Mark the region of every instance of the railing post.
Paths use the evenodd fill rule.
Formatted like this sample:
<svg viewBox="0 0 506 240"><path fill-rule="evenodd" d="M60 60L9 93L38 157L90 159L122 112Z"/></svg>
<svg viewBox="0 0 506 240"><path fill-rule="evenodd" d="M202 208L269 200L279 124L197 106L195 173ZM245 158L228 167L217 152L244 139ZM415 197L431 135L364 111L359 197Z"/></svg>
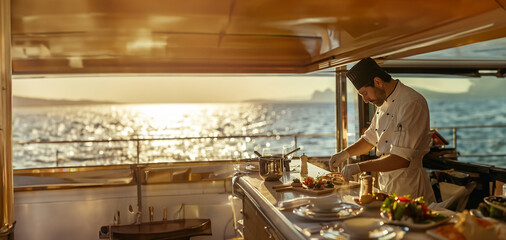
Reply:
<svg viewBox="0 0 506 240"><path fill-rule="evenodd" d="M295 135L293 136L294 140L294 148L297 148L297 136Z"/></svg>
<svg viewBox="0 0 506 240"><path fill-rule="evenodd" d="M137 137L136 141L137 145L137 164L141 163L140 162L140 141Z"/></svg>
<svg viewBox="0 0 506 240"><path fill-rule="evenodd" d="M138 224L142 223L142 209L143 211L142 202L142 169L140 165L138 163L136 168L137 172L137 216L136 223Z"/></svg>
<svg viewBox="0 0 506 240"><path fill-rule="evenodd" d="M453 145L455 149L456 152L457 148L457 129L455 126L453 129L452 127L453 133Z"/></svg>

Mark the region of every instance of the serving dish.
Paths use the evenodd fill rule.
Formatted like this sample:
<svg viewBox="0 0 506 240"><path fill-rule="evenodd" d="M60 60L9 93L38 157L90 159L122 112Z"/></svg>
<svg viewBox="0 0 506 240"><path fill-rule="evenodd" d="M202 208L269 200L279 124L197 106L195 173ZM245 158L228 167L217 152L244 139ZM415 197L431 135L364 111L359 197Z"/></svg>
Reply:
<svg viewBox="0 0 506 240"><path fill-rule="evenodd" d="M495 203L492 201L498 200L498 199L502 201L502 202L506 202L506 196L489 196L484 198L484 202L489 205L493 207L503 211L504 212L506 212L506 206L503 206Z"/></svg>

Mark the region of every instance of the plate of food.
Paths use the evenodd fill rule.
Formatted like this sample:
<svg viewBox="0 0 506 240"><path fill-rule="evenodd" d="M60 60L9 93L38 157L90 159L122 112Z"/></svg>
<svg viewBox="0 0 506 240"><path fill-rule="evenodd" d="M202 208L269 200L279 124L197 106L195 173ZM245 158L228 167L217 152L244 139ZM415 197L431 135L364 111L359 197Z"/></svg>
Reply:
<svg viewBox="0 0 506 240"><path fill-rule="evenodd" d="M334 188L334 185L332 181L321 178L305 177L302 182L302 187L306 189L321 190L323 190L327 188Z"/></svg>
<svg viewBox="0 0 506 240"><path fill-rule="evenodd" d="M389 224L406 226L415 230L421 230L431 228L440 225L449 221L452 218L434 210L429 209L423 200L423 196L412 200L409 196L399 197L394 194L386 198L381 207L381 217Z"/></svg>
<svg viewBox="0 0 506 240"><path fill-rule="evenodd" d="M323 180L331 182L335 185L343 185L348 183L344 177L339 173L328 173L328 174L321 176L317 177L318 180Z"/></svg>
<svg viewBox="0 0 506 240"><path fill-rule="evenodd" d="M427 234L437 239L443 240L454 239L484 239L491 240L500 239L499 234L500 236L498 225L485 219L475 216L471 213L465 210L461 213L457 213L457 219L455 223L446 224L426 231Z"/></svg>
<svg viewBox="0 0 506 240"><path fill-rule="evenodd" d="M506 212L506 196L490 196L484 198L484 202L493 207L504 212Z"/></svg>
<svg viewBox="0 0 506 240"><path fill-rule="evenodd" d="M477 210L476 210L470 213L477 215L480 214L484 217L488 217L500 220L502 221L506 221L506 196L490 196L484 198L484 203L480 203Z"/></svg>

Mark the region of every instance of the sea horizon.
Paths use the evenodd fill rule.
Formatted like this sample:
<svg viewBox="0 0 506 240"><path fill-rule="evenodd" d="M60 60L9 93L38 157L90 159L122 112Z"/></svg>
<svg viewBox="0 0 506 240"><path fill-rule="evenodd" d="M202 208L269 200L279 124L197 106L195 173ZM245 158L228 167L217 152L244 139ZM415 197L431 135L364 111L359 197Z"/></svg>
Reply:
<svg viewBox="0 0 506 240"><path fill-rule="evenodd" d="M14 114L13 138L14 142L72 141L118 139L135 137L154 138L221 137L232 136L254 136L249 138L215 139L197 139L145 142L141 147L141 161L146 162L213 160L251 158L253 151L268 147L281 151L282 146L293 146L295 140L291 138L280 138L279 135L302 134L335 134L335 103L296 102L252 103L193 103L117 104L29 107L18 107L13 110ZM54 166L57 157L61 161L59 166L118 164L132 163L137 154L135 143L83 143L64 146L46 144L24 145L16 145L14 150L14 168ZM506 99L462 101L428 100L431 113L431 127L467 126L474 125L506 125ZM478 153L506 153L505 129L483 129L477 132L473 129L467 130L459 130L459 144L457 149L463 154ZM335 152L335 137L308 137L297 139L297 144L303 147L307 156L329 156ZM487 163L500 164L505 167L502 159L486 159ZM451 131L439 131L442 135L450 141L452 136ZM348 143L353 143L358 137L350 134ZM252 138L260 135L269 135L273 138ZM353 129L354 120L349 118L350 129ZM472 139L487 139L478 142ZM478 162L484 159L473 159ZM480 111L473 111L479 107Z"/></svg>

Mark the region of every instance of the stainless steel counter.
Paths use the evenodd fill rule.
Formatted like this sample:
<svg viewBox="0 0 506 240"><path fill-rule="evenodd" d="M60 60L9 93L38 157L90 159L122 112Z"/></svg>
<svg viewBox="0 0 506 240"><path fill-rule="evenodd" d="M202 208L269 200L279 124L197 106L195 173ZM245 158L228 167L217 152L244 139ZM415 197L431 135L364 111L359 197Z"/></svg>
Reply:
<svg viewBox="0 0 506 240"><path fill-rule="evenodd" d="M272 188L273 186L292 182L292 178L300 178L300 174L296 172L285 173L283 177L278 181L269 182L265 181L259 176L258 172L248 172L244 171L237 174L233 179L233 187L235 195L248 198L272 226L280 238L289 239L323 239L318 232L312 233L310 236L309 233L303 234L303 229L316 229L324 224L334 224L340 221L315 222L305 219L296 215L290 210L281 210L277 207L279 202L301 197L313 197L316 195L309 195L293 191L283 191L277 192ZM403 239L434 239L422 231L417 232L413 231L409 231L405 235ZM358 196L358 188L343 190L325 195L326 196L333 194L337 198L341 198L346 195ZM317 167L309 163L309 175L314 177L328 173L328 171ZM380 218L378 209L365 211L359 216L364 217L369 217ZM298 161L292 161L291 166L294 167L298 165Z"/></svg>

